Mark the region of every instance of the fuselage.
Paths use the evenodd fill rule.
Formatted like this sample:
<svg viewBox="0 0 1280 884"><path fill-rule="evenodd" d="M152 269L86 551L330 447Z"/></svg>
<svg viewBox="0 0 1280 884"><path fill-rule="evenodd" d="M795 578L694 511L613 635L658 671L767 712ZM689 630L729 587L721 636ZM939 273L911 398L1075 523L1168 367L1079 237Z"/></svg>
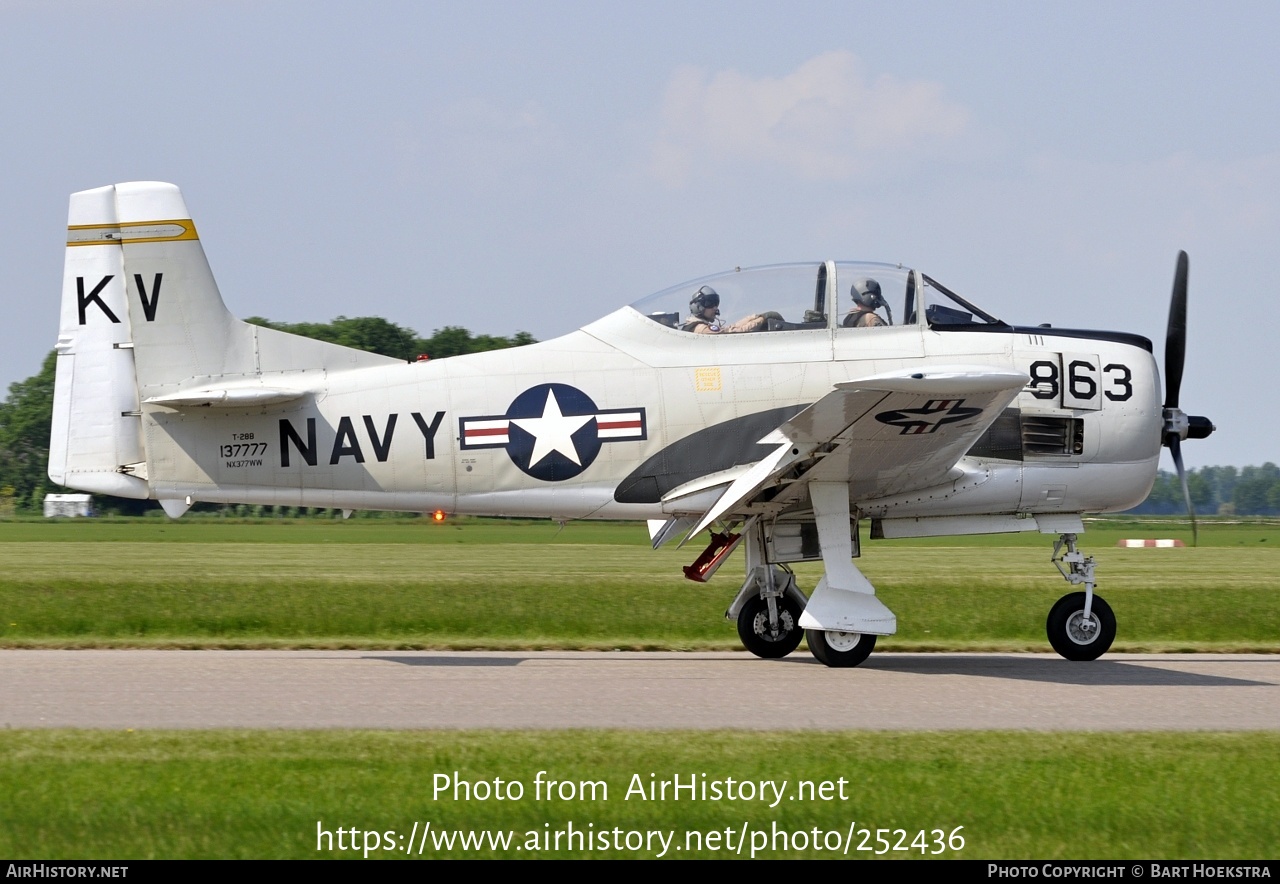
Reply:
<svg viewBox="0 0 1280 884"><path fill-rule="evenodd" d="M998 375L1002 398L1028 379L1020 393L991 408L974 408L981 392L930 395L901 413L890 408L873 415L883 444L851 443L841 453L851 506L871 518L1097 512L1127 508L1143 500L1154 479L1164 422L1150 342L1134 335L1010 326L921 272L901 265L827 261L733 270L659 291L561 338L520 348L407 364L378 355L247 325L227 312L180 192L172 184L134 181L76 193L70 202L49 465L54 482L94 492L160 500L172 514L197 501L543 517L653 519L704 513L731 482L777 447L776 431L838 388L891 373L905 378L948 372L971 379ZM829 405L821 411L826 434L814 445L835 445L843 415ZM956 448L909 444L945 425Z"/></svg>
<svg viewBox="0 0 1280 884"><path fill-rule="evenodd" d="M1155 477L1161 426L1158 373L1148 343L1136 336L1041 329L935 328L926 323L872 329L828 328L701 336L668 327L631 308L624 308L574 333L524 348L330 373L312 400L275 407L184 412L151 408L151 485L155 496L226 502L564 518L653 519L698 509L704 498L678 492L690 483L704 482L708 501L716 493L706 479L759 459L763 436L840 383L912 366L981 365L1024 372L1032 380L961 462L961 476L930 493L854 501L870 517L989 513L1100 512L1130 508L1145 498Z"/></svg>

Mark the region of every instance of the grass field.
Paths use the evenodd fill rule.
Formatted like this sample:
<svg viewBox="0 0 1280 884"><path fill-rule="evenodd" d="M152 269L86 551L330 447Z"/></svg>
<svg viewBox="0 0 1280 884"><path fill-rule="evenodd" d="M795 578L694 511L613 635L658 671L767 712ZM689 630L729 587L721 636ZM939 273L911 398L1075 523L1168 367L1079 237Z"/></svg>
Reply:
<svg viewBox="0 0 1280 884"><path fill-rule="evenodd" d="M402 855L382 848L420 824L436 832L512 832L511 847L427 845L422 857L645 857L657 855L660 844L606 850L540 841L552 831L670 832L669 857L738 856L719 832L748 833L744 857L769 832L760 856L831 858L830 841L855 831L849 856L931 856L971 858L1275 858L1280 840L1280 735L1272 733L1031 734L1027 733L233 732L96 732L44 730L0 733L0 856L27 858L356 857L333 840L317 851L317 830L359 829L372 859ZM203 519L0 523L0 647L737 648L736 633L721 615L741 579L733 561L709 587L683 581L679 570L697 551L649 548L642 526L484 521L367 520L246 523ZM1189 536L1176 523L1092 522L1083 548L1098 557L1100 588L1120 619L1116 650L1280 651L1278 523L1206 524L1196 549L1130 550L1114 548L1119 537ZM877 646L881 650L1046 649L1042 622L1051 603L1069 589L1049 562L1051 538L1021 535L865 543L861 566L899 617L900 633ZM846 796L789 801L643 801L625 796L633 775L648 775L835 783L847 779ZM559 779L604 781L610 792L587 801L457 801L432 795L437 776L521 782L530 791L540 769ZM810 590L818 568L802 567L801 585Z"/></svg>
<svg viewBox="0 0 1280 884"><path fill-rule="evenodd" d="M747 831L742 856L825 858L845 855L831 846L855 829L848 856L997 858L1274 859L1280 839L1280 734L795 734L566 732L547 734L466 732L184 733L0 732L0 856L41 858L361 857L364 850L338 850L337 828L378 832L377 839L356 836L357 847L372 846L369 858L398 858L405 854L383 848L429 823L437 836L454 831L512 831L516 840L504 849L487 843L471 850L427 842L422 857L653 857L660 845L619 849L542 842L549 831L673 832L668 858L735 856L736 841ZM644 786L652 775L712 781L786 781L785 798L763 800L649 800L628 792L636 776ZM453 781L491 781L520 782L522 798L478 800L452 790ZM534 794L538 770L575 788L549 801ZM711 846L705 838L729 829L734 837ZM317 826L334 836L317 850ZM588 792L582 781L604 782ZM889 830L878 846L875 829Z"/></svg>
<svg viewBox="0 0 1280 884"><path fill-rule="evenodd" d="M0 523L0 647L268 647L729 649L738 647L735 630L722 616L742 577L733 560L705 587L685 581L679 571L697 552L670 546L652 552L641 525L584 523L566 525L462 519L436 525L424 520L306 520L249 524L203 518L174 522L149 520ZM1099 592L1110 602L1120 623L1115 651L1280 651L1280 596L1280 525L1274 523L1204 524L1199 548L1133 551L1114 547L1120 536L1186 536L1180 523L1094 522L1083 538L1084 550L1098 557ZM899 634L878 644L878 650L1046 650L1043 622L1051 603L1070 589L1050 563L1051 538L1035 534L865 542L861 567L899 618ZM802 589L811 589L820 573L818 566L797 567Z"/></svg>

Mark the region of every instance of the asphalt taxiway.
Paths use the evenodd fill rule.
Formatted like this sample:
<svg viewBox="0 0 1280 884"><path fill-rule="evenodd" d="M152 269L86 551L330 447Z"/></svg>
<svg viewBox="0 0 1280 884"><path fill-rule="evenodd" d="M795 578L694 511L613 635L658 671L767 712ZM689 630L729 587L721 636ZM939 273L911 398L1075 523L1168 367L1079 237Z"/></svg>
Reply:
<svg viewBox="0 0 1280 884"><path fill-rule="evenodd" d="M414 728L867 729L922 730L1014 729L1031 730L1280 730L1280 655L1110 655L1092 663L1072 663L1048 654L877 654L857 669L827 669L802 651L782 661L766 661L741 653L70 650L0 650L0 726L16 728Z"/></svg>

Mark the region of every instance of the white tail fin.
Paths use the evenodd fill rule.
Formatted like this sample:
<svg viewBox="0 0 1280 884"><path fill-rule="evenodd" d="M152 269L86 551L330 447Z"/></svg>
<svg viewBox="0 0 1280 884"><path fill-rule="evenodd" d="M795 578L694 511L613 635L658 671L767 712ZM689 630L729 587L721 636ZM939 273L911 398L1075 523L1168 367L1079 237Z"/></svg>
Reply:
<svg viewBox="0 0 1280 884"><path fill-rule="evenodd" d="M49 468L52 481L86 491L136 498L149 497L145 410L162 407L236 407L282 401L319 391L327 372L398 362L394 359L249 325L234 318L224 306L179 188L162 182L131 182L72 194L70 203ZM319 369L298 381L299 369Z"/></svg>
<svg viewBox="0 0 1280 884"><path fill-rule="evenodd" d="M145 461L128 305L126 299L124 263L115 187L104 187L75 194L71 197L57 356L57 366L48 473L54 482L78 489L133 498L147 498L146 482L133 474L130 465Z"/></svg>

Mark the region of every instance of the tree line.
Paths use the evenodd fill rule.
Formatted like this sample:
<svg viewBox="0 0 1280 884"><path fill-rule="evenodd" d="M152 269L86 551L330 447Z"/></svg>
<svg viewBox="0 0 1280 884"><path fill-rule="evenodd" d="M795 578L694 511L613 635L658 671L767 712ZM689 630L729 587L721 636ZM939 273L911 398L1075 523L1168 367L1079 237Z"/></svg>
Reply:
<svg viewBox="0 0 1280 884"><path fill-rule="evenodd" d="M435 359L536 343L536 339L528 332L520 331L510 337L475 335L464 327L450 326L435 330L430 337L422 337L412 330L378 317L363 317L351 318L340 316L328 323L291 323L275 322L259 317L248 317L247 322L285 332L410 361L414 361L423 356Z"/></svg>
<svg viewBox="0 0 1280 884"><path fill-rule="evenodd" d="M18 513L41 513L45 494L69 491L52 483L47 476L48 454L57 353L49 352L36 375L10 385L8 398L0 405L0 516ZM379 317L338 317L328 323L282 323L251 316L250 323L409 361L425 356L434 359L536 343L536 338L522 330L510 337L474 334L464 327L448 326L437 330L427 337ZM152 503L104 499L98 503L119 511L134 512Z"/></svg>
<svg viewBox="0 0 1280 884"><path fill-rule="evenodd" d="M1196 513L1208 515L1280 515L1280 467L1268 461L1261 466L1248 466L1238 469L1233 466L1214 466L1188 470L1188 488ZM1182 514L1186 508L1181 484L1176 474L1160 470L1150 495L1140 506L1130 511L1136 514Z"/></svg>

